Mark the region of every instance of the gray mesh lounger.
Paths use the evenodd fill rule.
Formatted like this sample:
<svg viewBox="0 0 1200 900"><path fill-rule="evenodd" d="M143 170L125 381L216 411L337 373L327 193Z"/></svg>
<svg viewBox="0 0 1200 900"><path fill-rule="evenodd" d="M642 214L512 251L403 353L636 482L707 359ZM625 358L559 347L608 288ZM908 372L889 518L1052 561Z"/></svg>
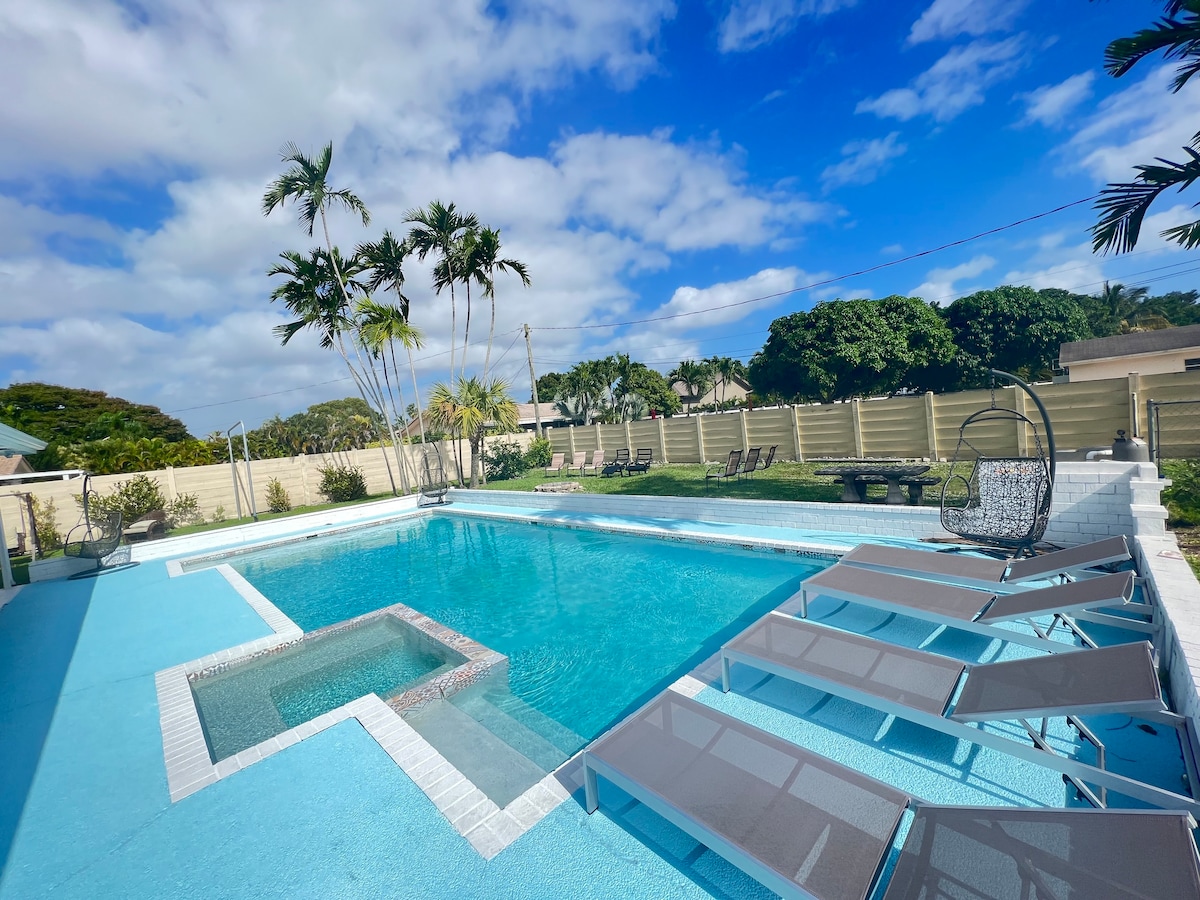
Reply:
<svg viewBox="0 0 1200 900"><path fill-rule="evenodd" d="M1163 808L1186 808L1200 816L1200 802L1105 770L1105 747L1077 716L1123 713L1179 727L1182 719L1166 711L1149 644L1144 642L973 666L952 659L807 622L772 612L722 648L723 690L730 690L730 663L740 663L965 740L995 749L1066 774L1092 803L1103 807L1107 788ZM1097 766L1057 754L1044 739L1045 732L1026 721L1031 717L1045 718L1062 715L1097 748ZM964 723L1018 721L1027 733L1032 745ZM1102 787L1098 797L1088 785Z"/></svg>
<svg viewBox="0 0 1200 900"><path fill-rule="evenodd" d="M993 627L997 622L1028 621L1034 616L1053 615L1074 627L1065 613L1093 608L1122 606L1132 599L1134 573L1124 572L1009 594L1000 594L838 563L805 580L798 591L800 616L807 617L810 596L824 595L923 620L1053 652L1073 650L1070 645L1045 639L1048 632L1033 624L1034 635Z"/></svg>
<svg viewBox="0 0 1200 900"><path fill-rule="evenodd" d="M840 559L846 563L901 574L920 575L959 584L994 589L1009 585L1014 589L1023 589L1022 582L1065 576L1077 576L1087 569L1105 564L1128 561L1131 557L1125 536L1117 536L1045 554L1033 558L1004 560L954 553L866 543L859 545Z"/></svg>
<svg viewBox="0 0 1200 900"><path fill-rule="evenodd" d="M1195 895L1193 886L1200 883L1195 847L1188 829L1196 826L1187 812L931 807L898 790L669 690L592 744L583 754L587 812L593 813L599 806L599 774L782 897L857 900L872 896L904 811L912 806L916 814L885 900L921 900L958 895L953 889L938 894L938 884L970 885L976 897L1099 900L1130 895L1107 892L1110 887L1133 884L1145 900L1174 900ZM1013 892L1012 886L1032 883L1038 891ZM1046 883L1063 892L1047 894Z"/></svg>
<svg viewBox="0 0 1200 900"><path fill-rule="evenodd" d="M1200 873L1192 831L1196 824L1187 814L1178 812L1059 809L990 808L919 806L883 900L931 900L955 897L1052 900L1130 900L1136 898L1181 900L1200 897Z"/></svg>

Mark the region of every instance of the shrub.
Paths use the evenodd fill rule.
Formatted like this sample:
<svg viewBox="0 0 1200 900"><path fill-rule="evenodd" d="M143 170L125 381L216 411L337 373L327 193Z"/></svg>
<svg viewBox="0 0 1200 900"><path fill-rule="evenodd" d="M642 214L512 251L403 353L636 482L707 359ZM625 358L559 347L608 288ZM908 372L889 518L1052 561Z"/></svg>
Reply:
<svg viewBox="0 0 1200 900"><path fill-rule="evenodd" d="M32 502L34 523L36 530L40 547L43 553L60 547L63 543L63 537L58 528L55 504L53 499L43 502L33 495Z"/></svg>
<svg viewBox="0 0 1200 900"><path fill-rule="evenodd" d="M196 524L204 521L204 517L200 509L197 495L185 493L179 495L165 505L164 510L166 515L165 528L169 531L185 525Z"/></svg>
<svg viewBox="0 0 1200 900"><path fill-rule="evenodd" d="M485 462L486 476L488 480L504 480L519 477L529 468L526 454L522 449L519 443L512 441L505 442L497 441L485 450Z"/></svg>
<svg viewBox="0 0 1200 900"><path fill-rule="evenodd" d="M148 513L158 510L167 510L167 501L157 480L145 474L138 474L127 481L117 482L111 494L89 498L89 509L93 518L120 511L124 523L132 523ZM76 499L82 506L82 497L77 495Z"/></svg>
<svg viewBox="0 0 1200 900"><path fill-rule="evenodd" d="M281 513L291 511L292 505L289 495L278 478L272 478L267 482L266 497L269 511L273 513Z"/></svg>
<svg viewBox="0 0 1200 900"><path fill-rule="evenodd" d="M210 520L211 522L216 523L224 522L226 519L226 513L224 508L222 505L218 505L215 510Z"/></svg>
<svg viewBox="0 0 1200 900"><path fill-rule="evenodd" d="M365 479L360 468L352 466L333 465L320 468L322 479L318 490L331 502L342 502L364 498L367 494Z"/></svg>
<svg viewBox="0 0 1200 900"><path fill-rule="evenodd" d="M547 438L536 438L531 443L525 454L525 463L527 468L536 468L548 466L552 459L554 450L553 445Z"/></svg>
<svg viewBox="0 0 1200 900"><path fill-rule="evenodd" d="M1163 463L1163 474L1172 481L1172 485L1162 491L1162 499L1169 512L1168 525L1172 527L1192 527L1200 525L1200 460L1168 460Z"/></svg>

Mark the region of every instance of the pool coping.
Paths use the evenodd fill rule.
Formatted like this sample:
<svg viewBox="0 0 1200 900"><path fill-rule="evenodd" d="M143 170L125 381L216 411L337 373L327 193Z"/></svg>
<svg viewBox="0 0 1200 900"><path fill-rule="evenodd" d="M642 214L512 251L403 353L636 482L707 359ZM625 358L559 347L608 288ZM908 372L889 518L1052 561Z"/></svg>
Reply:
<svg viewBox="0 0 1200 900"><path fill-rule="evenodd" d="M403 719L403 714L452 694L493 674L507 663L507 657L400 603L306 633L227 563L214 567L275 633L154 673L165 767L172 804L345 720L355 719L390 758L419 787L450 824L485 859L492 859L570 796L572 779L567 773L578 753L501 808ZM295 645L307 638L343 631L386 615L396 617L467 658L464 663L386 701L372 692L213 764L191 688L193 678L216 674ZM172 576L185 574L180 566L167 566Z"/></svg>

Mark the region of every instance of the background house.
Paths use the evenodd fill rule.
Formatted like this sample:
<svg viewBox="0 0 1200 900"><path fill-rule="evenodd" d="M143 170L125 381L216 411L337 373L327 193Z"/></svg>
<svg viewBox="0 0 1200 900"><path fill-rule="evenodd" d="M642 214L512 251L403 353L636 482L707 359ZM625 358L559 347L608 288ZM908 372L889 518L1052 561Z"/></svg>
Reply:
<svg viewBox="0 0 1200 900"><path fill-rule="evenodd" d="M1075 382L1124 377L1129 374L1152 375L1192 371L1200 371L1200 324L1155 330L1061 344L1058 365L1067 370L1068 381Z"/></svg>
<svg viewBox="0 0 1200 900"><path fill-rule="evenodd" d="M701 396L689 395L687 387L681 383L672 384L672 388L679 396L686 409L689 406L703 406L709 404L714 404L724 401L744 401L751 392L752 388L748 381L739 376L734 375L726 386L718 379L713 387Z"/></svg>

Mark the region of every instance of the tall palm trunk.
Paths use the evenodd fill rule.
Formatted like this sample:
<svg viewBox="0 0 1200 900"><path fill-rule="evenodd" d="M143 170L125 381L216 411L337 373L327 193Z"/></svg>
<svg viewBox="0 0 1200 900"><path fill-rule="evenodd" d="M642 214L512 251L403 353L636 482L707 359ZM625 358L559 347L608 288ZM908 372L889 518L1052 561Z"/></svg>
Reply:
<svg viewBox="0 0 1200 900"><path fill-rule="evenodd" d="M460 380L465 377L465 370L467 361L471 315L472 306L471 301L470 282L469 278L465 281L466 295L466 309L463 350L461 362L460 375Z"/></svg>
<svg viewBox="0 0 1200 900"><path fill-rule="evenodd" d="M426 442L426 432L424 424L421 400L415 370L415 366L411 347L406 345L406 349L413 386L418 422L423 446Z"/></svg>
<svg viewBox="0 0 1200 900"><path fill-rule="evenodd" d="M490 320L488 337L485 355L485 360L483 368L483 380L487 380L490 364L490 357L494 338L494 334L496 313L496 307L494 295L494 290L488 291L490 302ZM490 271L488 274L489 282L493 276Z"/></svg>

